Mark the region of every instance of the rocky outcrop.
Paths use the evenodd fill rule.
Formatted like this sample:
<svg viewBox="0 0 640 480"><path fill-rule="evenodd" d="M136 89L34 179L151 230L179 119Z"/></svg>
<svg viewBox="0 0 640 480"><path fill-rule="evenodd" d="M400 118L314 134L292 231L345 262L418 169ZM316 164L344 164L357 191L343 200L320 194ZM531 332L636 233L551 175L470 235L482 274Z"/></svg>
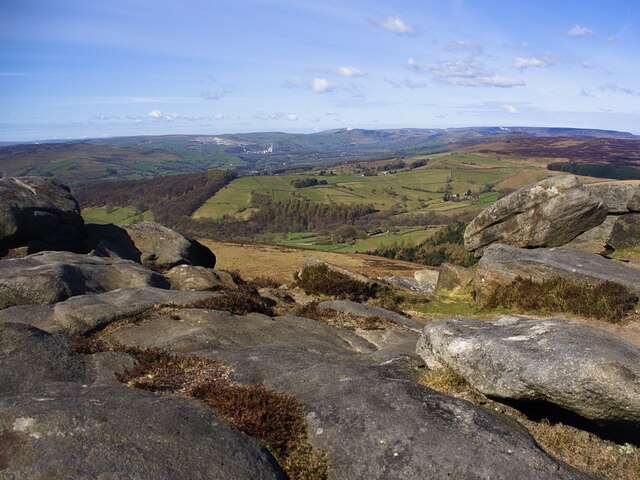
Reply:
<svg viewBox="0 0 640 480"><path fill-rule="evenodd" d="M218 271L208 268L189 265L179 265L165 272L164 276L169 280L172 289L187 291L202 291L227 288L234 289L238 288L230 274L226 272Z"/></svg>
<svg viewBox="0 0 640 480"><path fill-rule="evenodd" d="M559 319L538 320L512 316L506 316L495 322L475 319L458 318L431 323L425 327L416 351L432 369L450 367L480 392L488 396L506 399L549 402L599 423L621 424L631 427L640 425L640 350L609 333L588 326Z"/></svg>
<svg viewBox="0 0 640 480"><path fill-rule="evenodd" d="M439 271L436 269L422 269L414 273L414 277L417 282L421 284L430 285L434 285L438 282Z"/></svg>
<svg viewBox="0 0 640 480"><path fill-rule="evenodd" d="M297 317L237 316L212 310L182 310L171 315L160 314L138 325L125 326L102 337L131 345L156 346L185 354L189 353L212 357L232 366L235 380L244 383L263 383L270 388L292 394L304 404L311 443L327 452L331 463L331 478L429 478L564 479L591 478L546 455L523 429L490 411L417 385L413 379L412 360L392 352L380 352L369 342L350 332L334 328L317 321Z"/></svg>
<svg viewBox="0 0 640 480"><path fill-rule="evenodd" d="M214 268L216 260L214 254L206 247L194 240L188 239L177 232L154 222L141 222L123 227L136 248L140 253L140 260L143 265L154 270L165 271L182 264Z"/></svg>
<svg viewBox="0 0 640 480"><path fill-rule="evenodd" d="M607 208L600 198L582 185L575 176L561 176L547 179L519 190L499 200L493 205L482 211L468 226L464 235L465 248L480 257L485 247L493 243L502 243L517 247L557 247L565 244L584 232L602 223L607 216Z"/></svg>
<svg viewBox="0 0 640 480"><path fill-rule="evenodd" d="M422 283L412 278L402 276L392 275L383 277L382 280L393 287L403 290L416 293L432 294L434 292L435 284L429 283Z"/></svg>
<svg viewBox="0 0 640 480"><path fill-rule="evenodd" d="M410 319L405 316L378 306L368 305L348 300L330 300L321 302L317 305L319 310L333 310L341 313L345 313L367 318L379 318L391 321L415 331L419 331L422 325Z"/></svg>
<svg viewBox="0 0 640 480"><path fill-rule="evenodd" d="M306 259L301 268L301 271L303 271L307 268L321 265L325 266L330 270L346 276L356 281L362 282L368 284L377 283L365 276L353 271L344 268L314 257Z"/></svg>
<svg viewBox="0 0 640 480"><path fill-rule="evenodd" d="M435 290L438 293L447 291L451 292L459 289L463 289L472 284L475 272L475 267L467 268L447 263L443 263L440 268L438 279Z"/></svg>
<svg viewBox="0 0 640 480"><path fill-rule="evenodd" d="M195 400L176 397L165 397L127 387L116 382L112 372L132 365L132 358L122 354L105 353L88 356L76 354L69 348L69 340L25 325L0 324L0 462L0 477L5 478L106 478L207 479L235 480L240 478L283 479L284 475L269 453L251 438L231 429L214 414L212 410Z"/></svg>
<svg viewBox="0 0 640 480"><path fill-rule="evenodd" d="M99 293L121 288L148 286L168 288L168 283L162 276L131 261L106 259L92 256L65 252L50 252L42 252L17 259L0 260L0 309L16 305L33 304L51 304L62 301L70 297L87 293Z"/></svg>
<svg viewBox="0 0 640 480"><path fill-rule="evenodd" d="M603 200L609 214L622 214L630 212L629 204L634 197L640 191L637 185L633 185L620 183L608 183L604 184L595 184L585 186L588 190Z"/></svg>
<svg viewBox="0 0 640 480"><path fill-rule="evenodd" d="M13 177L0 179L0 256L20 256L45 250L63 250L80 251L83 247L83 222L78 204L67 187L54 180L43 177Z"/></svg>
<svg viewBox="0 0 640 480"><path fill-rule="evenodd" d="M623 285L636 293L640 293L640 269L632 268L621 262L604 258L600 256L579 250L568 248L536 249L525 249L499 244L493 244L486 248L484 255L475 268L474 287L477 294L481 297L485 295L494 283L505 284L512 282L516 277L530 278L535 281L539 281L556 277L568 278L576 281L594 284L606 280L612 281Z"/></svg>

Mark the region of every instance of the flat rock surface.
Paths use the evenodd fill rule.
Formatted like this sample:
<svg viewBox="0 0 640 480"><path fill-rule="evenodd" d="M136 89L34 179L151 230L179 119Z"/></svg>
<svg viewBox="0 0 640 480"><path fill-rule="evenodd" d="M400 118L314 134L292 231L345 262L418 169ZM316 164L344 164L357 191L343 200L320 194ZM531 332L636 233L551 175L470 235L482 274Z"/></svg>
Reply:
<svg viewBox="0 0 640 480"><path fill-rule="evenodd" d="M503 198L484 210L467 226L464 236L464 242L466 250L475 252L479 256L487 245L499 243L520 247L556 247L566 244L582 233L602 223L607 216L607 208L600 198L582 185L575 176L560 176L546 179L535 184L522 188Z"/></svg>
<svg viewBox="0 0 640 480"><path fill-rule="evenodd" d="M420 282L414 278L393 275L383 277L383 280L395 287L407 291L419 293L432 294L435 289L435 283L430 283Z"/></svg>
<svg viewBox="0 0 640 480"><path fill-rule="evenodd" d="M608 280L624 285L636 293L640 293L640 270L628 266L622 262L605 258L601 256L580 250L570 248L534 249L524 249L498 244L493 244L486 249L484 255L477 265L474 282L475 290L482 295L491 287L492 282L503 283L509 283L517 277L530 278L535 281L556 277L569 278L578 281L592 283Z"/></svg>
<svg viewBox="0 0 640 480"><path fill-rule="evenodd" d="M494 322L475 319L459 318L435 322L425 326L416 350L430 368L450 367L468 381L472 386L485 395L505 399L545 401L556 405L596 422L640 426L640 350L609 333L592 327L560 319L539 320L513 316L505 316Z"/></svg>
<svg viewBox="0 0 640 480"><path fill-rule="evenodd" d="M354 334L313 320L296 317L271 317L253 314L243 317L214 310L182 310L171 316L160 315L139 325L125 326L108 334L105 338L131 345L158 346L178 353L210 356L232 366L234 379L243 383L263 383L271 388L295 395L305 406L311 442L329 453L332 479L368 478L375 479L443 478L471 479L482 478L505 479L573 479L590 477L559 462L542 451L525 430L506 418L468 403L417 385L411 366L415 360L396 353L378 351L375 346Z"/></svg>
<svg viewBox="0 0 640 480"><path fill-rule="evenodd" d="M212 410L195 400L175 397L164 397L126 387L106 378L113 378L114 364L113 354L79 355L71 351L67 339L20 325L0 325L0 476L4 479L132 478L149 479L281 479L285 477L270 455L254 440L231 429L218 419Z"/></svg>
<svg viewBox="0 0 640 480"><path fill-rule="evenodd" d="M52 304L77 295L110 291L119 288L148 286L168 287L168 283L162 276L131 261L104 258L67 252L53 252L47 251L34 254L18 259L0 260L0 308L26 304Z"/></svg>
<svg viewBox="0 0 640 480"><path fill-rule="evenodd" d="M609 214L620 214L629 212L629 204L636 194L640 192L637 185L618 183L607 183L603 184L594 184L585 186L587 189L602 199L607 208Z"/></svg>
<svg viewBox="0 0 640 480"><path fill-rule="evenodd" d="M169 281L172 289L187 291L201 291L226 288L237 289L237 285L234 282L230 274L226 272L219 272L209 268L184 264L176 266L164 273L164 275Z"/></svg>
<svg viewBox="0 0 640 480"><path fill-rule="evenodd" d="M422 325L398 313L378 306L368 305L348 300L331 300L321 302L317 305L320 310L334 310L343 313L351 314L364 317L373 318L380 318L392 321L398 324L406 327L412 330L419 331L421 330Z"/></svg>

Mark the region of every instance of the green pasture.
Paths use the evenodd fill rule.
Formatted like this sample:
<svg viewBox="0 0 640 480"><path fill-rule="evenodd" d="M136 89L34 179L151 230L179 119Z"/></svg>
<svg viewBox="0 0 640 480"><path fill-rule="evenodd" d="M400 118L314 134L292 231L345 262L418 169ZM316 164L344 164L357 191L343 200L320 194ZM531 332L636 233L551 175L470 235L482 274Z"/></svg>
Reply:
<svg viewBox="0 0 640 480"><path fill-rule="evenodd" d="M82 216L85 223L125 225L140 221L154 221L153 213L149 210L139 213L132 207L115 207L111 210L106 207L88 207L82 209Z"/></svg>

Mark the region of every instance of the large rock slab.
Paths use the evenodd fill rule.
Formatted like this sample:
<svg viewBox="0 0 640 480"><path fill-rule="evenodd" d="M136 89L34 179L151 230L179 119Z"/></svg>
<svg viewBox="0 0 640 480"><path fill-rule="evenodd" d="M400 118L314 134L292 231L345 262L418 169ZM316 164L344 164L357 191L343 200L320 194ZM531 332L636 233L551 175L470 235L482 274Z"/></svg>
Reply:
<svg viewBox="0 0 640 480"><path fill-rule="evenodd" d="M17 259L0 260L0 309L16 305L33 304L51 304L62 301L70 297L87 293L99 293L121 288L147 286L168 287L168 283L162 276L131 261L107 259L68 252L42 252Z"/></svg>
<svg viewBox="0 0 640 480"><path fill-rule="evenodd" d="M311 443L329 453L331 467L330 478L340 479L357 478L385 479L394 478L420 478L569 479L590 477L569 467L543 452L525 430L503 417L459 399L455 399L418 385L414 379L413 359L388 352L383 355L373 345L354 334L313 320L296 317L269 317L254 314L242 317L222 312L202 310L182 310L172 316L162 315L136 326L127 326L108 334L105 338L133 345L157 346L177 352L210 356L232 366L234 378L243 383L263 383L271 388L294 395L305 405Z"/></svg>
<svg viewBox="0 0 640 480"><path fill-rule="evenodd" d="M450 367L468 381L472 386L485 395L506 399L550 402L596 422L640 426L640 350L610 333L588 326L559 319L538 320L506 315L495 322L464 318L448 319L426 325L416 350L430 368Z"/></svg>
<svg viewBox="0 0 640 480"><path fill-rule="evenodd" d="M484 296L494 283L504 284L512 282L516 277L530 278L535 281L540 281L556 277L561 277L592 284L607 280L621 284L633 291L640 294L640 270L628 266L622 262L605 258L601 256L580 250L569 248L535 249L523 249L501 244L493 244L486 249L484 255L475 268L474 288L479 296Z"/></svg>
<svg viewBox="0 0 640 480"><path fill-rule="evenodd" d="M26 254L44 250L66 250L81 251L83 247L83 222L78 204L72 196L68 187L56 181L43 177L12 177L0 179L0 256L6 255L9 250L21 247Z"/></svg>
<svg viewBox="0 0 640 480"><path fill-rule="evenodd" d="M127 232L136 249L141 252L141 261L144 266L156 270L165 271L182 264L214 268L216 260L215 256L208 248L196 241L185 237L171 229L154 222L141 222L123 227Z"/></svg>
<svg viewBox="0 0 640 480"><path fill-rule="evenodd" d="M575 176L562 176L549 178L518 190L499 200L493 205L482 211L466 228L463 241L467 250L476 252L476 256L480 256L484 248L493 243L501 243L519 247L557 247L565 244L584 232L602 223L607 216L607 208L600 198L582 185Z"/></svg>
<svg viewBox="0 0 640 480"><path fill-rule="evenodd" d="M164 397L126 387L113 381L113 370L124 364L131 365L131 360L114 358L114 354L79 355L72 352L66 339L24 325L0 325L0 470L0 477L8 479L39 478L93 478L216 479L233 480L242 478L261 479L284 479L283 474L271 456L254 440L229 428L207 407L195 400L175 397Z"/></svg>
<svg viewBox="0 0 640 480"><path fill-rule="evenodd" d="M435 290L436 293L457 291L456 290L464 289L472 284L475 273L475 267L467 268L447 263L443 263L441 266Z"/></svg>
<svg viewBox="0 0 640 480"><path fill-rule="evenodd" d="M621 214L629 212L629 204L634 197L640 191L637 185L618 183L607 183L605 184L597 184L587 185L586 188L597 196L602 199L607 208L608 214Z"/></svg>
<svg viewBox="0 0 640 480"><path fill-rule="evenodd" d="M634 247L640 244L640 213L629 213L618 215L609 215L603 223L585 232L564 246L568 247L576 248L594 253L598 253L605 254L615 250Z"/></svg>
<svg viewBox="0 0 640 480"><path fill-rule="evenodd" d="M421 330L422 325L400 314L378 306L368 305L348 300L331 300L318 303L318 310L333 310L338 312L345 313L367 318L379 318L391 321L415 331Z"/></svg>

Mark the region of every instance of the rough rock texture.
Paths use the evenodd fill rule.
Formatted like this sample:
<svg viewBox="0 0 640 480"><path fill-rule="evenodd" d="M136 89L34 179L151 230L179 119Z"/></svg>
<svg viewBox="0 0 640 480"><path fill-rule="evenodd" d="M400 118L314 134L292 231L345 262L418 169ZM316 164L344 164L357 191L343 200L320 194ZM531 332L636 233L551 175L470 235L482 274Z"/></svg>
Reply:
<svg viewBox="0 0 640 480"><path fill-rule="evenodd" d="M92 255L109 258L131 260L141 264L141 252L137 248L127 231L123 228L112 224L105 225L95 224L87 224L85 227L86 237L86 250Z"/></svg>
<svg viewBox="0 0 640 480"><path fill-rule="evenodd" d="M608 280L622 284L636 293L640 293L640 269L632 268L621 262L604 258L602 256L570 248L534 249L522 249L500 244L493 244L486 249L484 255L477 265L474 281L474 287L478 296L484 296L493 282L504 284L512 282L518 276L538 281L555 277L569 278L579 282L594 283Z"/></svg>
<svg viewBox="0 0 640 480"><path fill-rule="evenodd" d="M607 208L601 199L583 186L575 176L561 176L549 178L535 184L523 188L499 200L494 204L481 212L466 228L464 236L465 248L480 256L484 247L493 243L501 243L519 247L557 247L565 244L584 232L602 223L607 216Z"/></svg>
<svg viewBox="0 0 640 480"><path fill-rule="evenodd" d="M317 321L297 317L235 316L227 313L208 310L180 310L177 316L160 315L135 326L126 326L110 333L106 338L132 345L157 346L179 352L210 356L233 366L235 379L244 383L261 382L274 389L292 394L305 405L311 442L329 453L332 479L389 479L412 478L573 479L590 477L559 462L541 450L526 431L505 418L464 401L452 398L415 384L411 360L396 353L379 351L370 343L350 332L334 328Z"/></svg>
<svg viewBox="0 0 640 480"><path fill-rule="evenodd" d="M467 268L447 263L443 263L441 266L435 291L437 293L445 291L451 291L469 286L473 281L475 273L475 267Z"/></svg>
<svg viewBox="0 0 640 480"><path fill-rule="evenodd" d="M610 243L613 230L616 223L621 217L616 215L608 215L603 223L583 233L565 245L565 247L578 249L597 254L603 254L611 251L615 248Z"/></svg>
<svg viewBox="0 0 640 480"><path fill-rule="evenodd" d="M516 400L540 400L552 403L596 422L640 425L640 350L609 333L592 327L559 319L538 320L512 316L505 316L495 322L462 318L439 321L426 325L416 350L430 368L450 367L465 378L471 385L485 395Z"/></svg>
<svg viewBox="0 0 640 480"><path fill-rule="evenodd" d="M413 278L406 277L400 276L384 276L383 280L394 287L407 291L418 293L422 293L431 294L434 292L435 284L423 283L419 282Z"/></svg>
<svg viewBox="0 0 640 480"><path fill-rule="evenodd" d="M141 253L141 263L151 269L165 271L177 265L184 264L211 268L215 267L215 255L206 247L194 240L188 239L177 232L154 222L141 222L124 227L135 246Z"/></svg>
<svg viewBox="0 0 640 480"><path fill-rule="evenodd" d="M232 430L217 418L213 412L198 401L175 397L163 397L115 383L113 371L132 364L128 356L109 354L82 356L70 351L68 340L24 325L0 325L0 477L8 479L117 478L190 479L276 479L285 477L272 458L256 441Z"/></svg>
<svg viewBox="0 0 640 480"><path fill-rule="evenodd" d="M0 309L15 305L32 304L52 304L76 295L104 292L120 288L145 286L168 287L166 280L161 276L131 261L105 259L97 257L66 252L42 252L18 259L0 260Z"/></svg>
<svg viewBox="0 0 640 480"><path fill-rule="evenodd" d="M238 287L229 273L218 271L204 267L188 265L178 265L163 274L169 280L172 289L187 291L201 291L224 288L238 289Z"/></svg>
<svg viewBox="0 0 640 480"><path fill-rule="evenodd" d="M640 188L633 196L629 201L627 205L627 209L631 212L640 212Z"/></svg>
<svg viewBox="0 0 640 480"><path fill-rule="evenodd" d="M437 284L439 273L438 269L422 269L414 273L414 277L416 281L422 284L433 285Z"/></svg>
<svg viewBox="0 0 640 480"><path fill-rule="evenodd" d="M351 314L363 317L372 318L376 317L392 321L398 324L406 327L412 330L419 331L421 330L422 325L409 319L405 316L395 312L377 306L367 305L348 300L332 300L320 302L318 305L319 310L334 310L343 313Z"/></svg>
<svg viewBox="0 0 640 480"><path fill-rule="evenodd" d="M89 294L70 298L63 302L58 303L54 306L51 327L45 330L55 332L61 331L71 334L84 334L104 327L120 319L141 314L154 308L165 306L185 307L197 301L211 296L211 293L197 292L182 292L148 287L120 289L101 294Z"/></svg>
<svg viewBox="0 0 640 480"><path fill-rule="evenodd" d="M312 257L304 261L301 270L302 271L307 268L312 266L325 265L329 270L334 271L347 276L352 279L358 281L369 284L377 283L365 276L358 273L338 266L317 258Z"/></svg>
<svg viewBox="0 0 640 480"><path fill-rule="evenodd" d="M67 250L80 251L83 246L83 220L80 214L80 208L67 187L56 181L43 177L11 177L0 179L0 257L6 255L8 251L18 247L23 254L33 253L44 250Z"/></svg>
<svg viewBox="0 0 640 480"><path fill-rule="evenodd" d="M572 241L565 245L567 247L576 248L594 253L600 253L605 254L615 250L638 246L640 243L640 214L636 213L629 213L620 215L609 215L605 221L600 225L582 234Z"/></svg>
<svg viewBox="0 0 640 480"><path fill-rule="evenodd" d="M636 185L616 183L607 183L603 184L587 185L586 188L597 196L602 199L607 208L609 214L621 214L629 212L628 206L633 197L639 192L638 186Z"/></svg>

